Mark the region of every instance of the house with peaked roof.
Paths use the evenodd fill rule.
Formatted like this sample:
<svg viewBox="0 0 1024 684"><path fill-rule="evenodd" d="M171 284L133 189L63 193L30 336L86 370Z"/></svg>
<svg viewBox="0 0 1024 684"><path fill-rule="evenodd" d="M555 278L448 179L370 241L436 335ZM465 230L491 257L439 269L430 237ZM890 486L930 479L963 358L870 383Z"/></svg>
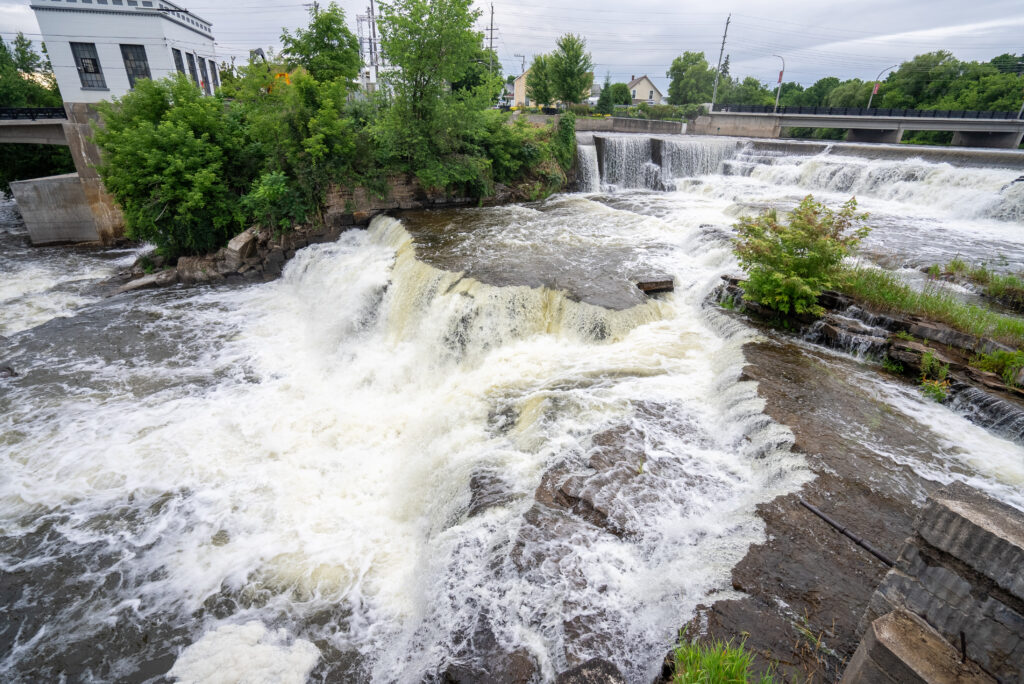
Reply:
<svg viewBox="0 0 1024 684"><path fill-rule="evenodd" d="M627 85L634 105L643 102L654 105L661 104L663 95L646 75L643 75L638 78L633 76Z"/></svg>

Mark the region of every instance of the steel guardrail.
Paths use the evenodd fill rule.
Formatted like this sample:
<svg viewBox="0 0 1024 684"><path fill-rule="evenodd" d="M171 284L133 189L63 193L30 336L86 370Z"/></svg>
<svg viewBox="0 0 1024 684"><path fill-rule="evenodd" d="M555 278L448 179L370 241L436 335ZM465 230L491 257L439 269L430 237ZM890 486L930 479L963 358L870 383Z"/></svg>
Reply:
<svg viewBox="0 0 1024 684"><path fill-rule="evenodd" d="M15 107L13 108L0 108L0 120L37 120L68 119L65 110L61 107Z"/></svg>
<svg viewBox="0 0 1024 684"><path fill-rule="evenodd" d="M1018 112L993 111L905 109L901 108L831 107L781 106L776 109L771 105L726 105L715 105L713 111L723 113L787 114L810 115L898 117L953 119L1006 120L1018 120Z"/></svg>

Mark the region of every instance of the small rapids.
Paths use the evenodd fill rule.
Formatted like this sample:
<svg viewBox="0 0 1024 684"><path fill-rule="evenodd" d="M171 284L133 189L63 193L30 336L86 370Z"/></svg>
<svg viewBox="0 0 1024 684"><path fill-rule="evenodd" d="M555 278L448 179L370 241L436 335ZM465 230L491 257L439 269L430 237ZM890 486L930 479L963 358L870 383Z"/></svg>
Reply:
<svg viewBox="0 0 1024 684"><path fill-rule="evenodd" d="M377 217L369 229L300 250L274 283L144 291L103 298L96 284L135 253L31 250L12 212L0 241L0 362L18 375L0 378L0 644L0 681L210 681L226 670L249 682L423 682L531 663L539 682L595 656L613 661L631 682L649 682L697 605L731 595L731 570L765 534L756 507L809 481L805 458L790 451L792 432L765 416L757 384L744 378L744 344L761 338L742 318L706 303L724 275L738 272L730 241L736 215L765 206L788 207L822 183L829 201L858 190L876 219L872 246L901 263L953 254L1004 254L1009 267L1024 262L1019 215L997 214L1018 191L1001 189L1014 170L961 168L926 162L917 180L881 169L890 162L845 155L772 156L733 139L595 137L595 145L579 145L579 193L523 205ZM888 462L940 482L964 480L1005 501L1024 507L1024 448L1003 437L1013 430L1002 407L975 402L977 417L927 401L912 387L881 380L874 367L843 355L830 385L872 397L889 423L872 431L852 422L831 438L864 442ZM650 274L673 277L676 291L647 299L633 282ZM961 203L924 200L929 185L962 190ZM848 173L820 171L829 164L849 166Z"/></svg>

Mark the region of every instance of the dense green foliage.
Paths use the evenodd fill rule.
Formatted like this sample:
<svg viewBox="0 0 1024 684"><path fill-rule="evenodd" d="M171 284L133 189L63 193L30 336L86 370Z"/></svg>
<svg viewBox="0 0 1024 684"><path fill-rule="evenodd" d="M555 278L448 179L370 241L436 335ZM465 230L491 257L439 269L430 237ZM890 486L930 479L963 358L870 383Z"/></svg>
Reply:
<svg viewBox="0 0 1024 684"><path fill-rule="evenodd" d="M628 105L632 104L632 95L627 83L613 83L610 88L611 92L610 98L612 105Z"/></svg>
<svg viewBox="0 0 1024 684"><path fill-rule="evenodd" d="M311 28L284 35L286 63L273 56L234 70L214 97L203 97L186 77L138 82L133 92L100 108L104 126L95 133L105 159L99 170L107 187L124 209L128 235L154 243L168 256L212 252L252 221L281 231L303 223L319 224L330 185L363 186L378 194L386 191L386 176L402 172L416 176L425 187L478 198L493 193L496 182L513 185L526 197L542 197L563 187L574 157L573 117L563 117L558 126L535 128L525 122L509 125L510 114L491 109L502 83L473 25L478 15L467 0L401 0L384 7L379 21L385 58L398 69L388 71L382 93L372 97L354 90L352 64L359 65L357 48L344 24L344 15L335 5L311 15Z"/></svg>
<svg viewBox="0 0 1024 684"><path fill-rule="evenodd" d="M556 48L552 53L534 56L527 80L527 94L531 101L542 106L558 102L566 104L580 103L585 99L593 83L593 61L590 53L586 52L586 43L584 39L574 34L565 34L556 41Z"/></svg>
<svg viewBox="0 0 1024 684"><path fill-rule="evenodd" d="M748 272L748 280L742 284L745 294L749 299L785 314L792 312L818 314L822 311L816 300L822 291L837 284L842 260L850 254L870 230L863 224L868 215L857 213L855 199L848 200L838 212L832 210L809 195L782 222L773 208L754 218L743 216L735 226L738 234L734 249L742 267Z"/></svg>
<svg viewBox="0 0 1024 684"><path fill-rule="evenodd" d="M668 100L669 104L678 105L707 103L711 101L715 77L715 69L709 66L702 52L693 52L687 51L681 56L674 59L666 75L672 80L669 87Z"/></svg>
<svg viewBox="0 0 1024 684"><path fill-rule="evenodd" d="M593 61L591 55L586 50L586 43L583 38L571 33L560 37L556 44L556 49L551 57L552 82L556 99L566 103L579 103L585 99L593 83Z"/></svg>
<svg viewBox="0 0 1024 684"><path fill-rule="evenodd" d="M0 107L60 107L62 102L46 57L35 52L30 40L20 32L9 47L0 37ZM74 165L67 147L54 145L0 144L0 196L7 194L12 181L65 173L74 172ZM25 76L30 74L41 78L42 82Z"/></svg>
<svg viewBox="0 0 1024 684"><path fill-rule="evenodd" d="M606 74L605 80L602 86L595 109L597 113L607 115L612 113L614 109L614 103L612 99L610 76Z"/></svg>
<svg viewBox="0 0 1024 684"><path fill-rule="evenodd" d="M553 76L553 70L550 55L540 54L534 57L527 77L527 96L534 103L541 106L547 106L553 103L555 99Z"/></svg>
<svg viewBox="0 0 1024 684"><path fill-rule="evenodd" d="M776 680L769 674L758 675L752 672L754 661L753 654L745 650L744 643L734 647L732 643L715 642L708 645L697 643L684 643L679 645L674 652L674 660L675 670L671 680L672 684L746 684L751 681L760 684L773 684Z"/></svg>
<svg viewBox="0 0 1024 684"><path fill-rule="evenodd" d="M288 67L293 68L302 65L311 76L320 81L330 81L338 79L353 81L358 76L361 65L358 40L346 26L344 12L332 1L326 9L313 12L308 29L297 28L294 36L284 29L281 36L283 48L282 53Z"/></svg>
<svg viewBox="0 0 1024 684"><path fill-rule="evenodd" d="M155 243L168 254L199 253L216 249L242 227L246 218L239 200L245 189L246 178L240 122L228 112L220 98L204 97L186 76L178 75L176 79L160 81L140 80L133 91L117 104L101 103L98 107L106 126L96 132L96 140L104 152L100 173L108 190L123 208L128 237Z"/></svg>

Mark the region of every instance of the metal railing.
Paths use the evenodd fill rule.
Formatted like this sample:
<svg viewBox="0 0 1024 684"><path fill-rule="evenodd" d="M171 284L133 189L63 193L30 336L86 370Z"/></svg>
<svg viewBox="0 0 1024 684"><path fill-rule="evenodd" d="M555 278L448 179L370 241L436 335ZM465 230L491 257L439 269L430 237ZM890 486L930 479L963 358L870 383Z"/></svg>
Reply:
<svg viewBox="0 0 1024 684"><path fill-rule="evenodd" d="M0 120L25 120L52 119L67 119L66 111L61 107L16 107L14 108L0 108Z"/></svg>
<svg viewBox="0 0 1024 684"><path fill-rule="evenodd" d="M910 117L921 118L1001 120L1018 120L1018 113L1002 111L933 110L890 108L780 106L775 112L773 105L725 105L715 105L714 111L737 113L821 115L846 116Z"/></svg>

